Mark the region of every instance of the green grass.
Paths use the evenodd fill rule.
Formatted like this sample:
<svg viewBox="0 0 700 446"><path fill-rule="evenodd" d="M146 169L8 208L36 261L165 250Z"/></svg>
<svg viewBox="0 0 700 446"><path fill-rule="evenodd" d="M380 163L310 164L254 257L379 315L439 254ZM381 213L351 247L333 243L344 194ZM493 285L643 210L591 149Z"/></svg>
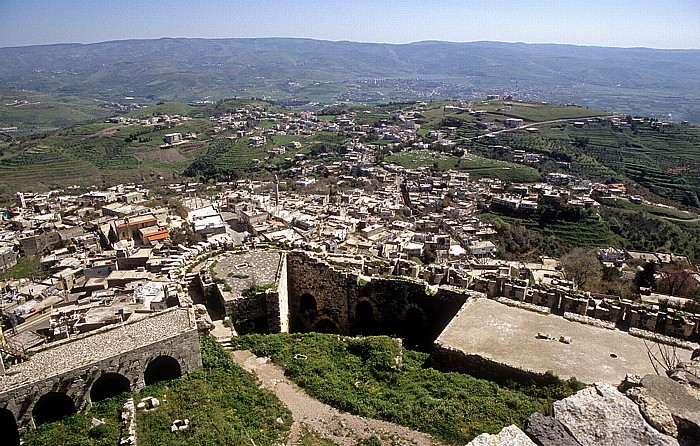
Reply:
<svg viewBox="0 0 700 446"><path fill-rule="evenodd" d="M350 338L312 333L304 334L249 335L231 339L238 348L250 349L259 356L268 356L285 370L285 374L302 387L310 396L341 410L364 416L393 422L432 434L452 444L463 444L482 432L496 433L509 424L522 425L526 418L535 411L543 411L548 398L560 399L573 391L565 384L546 388L508 389L489 381L476 379L465 374L440 372L427 366L428 354L404 350L401 364L397 364L394 357L401 356L401 350L395 340L385 337Z"/></svg>
<svg viewBox="0 0 700 446"><path fill-rule="evenodd" d="M601 203L610 207L628 210L636 212L645 212L656 216L680 220L695 220L700 218L698 215L686 211L653 205L632 203L627 200L621 199L604 199Z"/></svg>
<svg viewBox="0 0 700 446"><path fill-rule="evenodd" d="M211 337L201 337L200 341L203 361L205 369L179 379L148 386L133 397L138 399L148 396L156 396L162 403L156 410L148 412L138 411L136 418L139 444L146 445L204 446L213 445L273 445L284 441L291 424L291 414L273 394L268 391L259 389L253 376L233 363L227 351L223 350ZM53 423L43 424L38 430L28 430L22 438L28 446L114 446L119 436L118 416L121 406L131 394L124 394L96 404L86 413L78 413ZM104 418L108 428L108 435L98 441L89 436L91 417ZM174 419L190 419L190 429L172 434L169 429Z"/></svg>
<svg viewBox="0 0 700 446"><path fill-rule="evenodd" d="M462 157L453 156L425 150L411 150L393 154L384 158L385 162L395 163L407 168L433 167L436 163L439 170L458 170L468 172L472 178L496 178L513 182L534 182L541 179L541 174L535 169L528 166L491 159L472 154L466 154Z"/></svg>
<svg viewBox="0 0 700 446"><path fill-rule="evenodd" d="M571 173L582 177L604 180L615 179L619 181L635 182L647 190L639 193L666 198L689 206L700 207L700 128L676 124L654 129L649 121L631 127L616 129L608 122L587 124L584 128L575 128L571 125L561 124L538 126L540 134L532 135L522 132L510 132L499 135L499 144L506 144L514 148L538 152L553 160L571 162Z"/></svg>
<svg viewBox="0 0 700 446"><path fill-rule="evenodd" d="M475 109L488 111L489 113L506 117L518 118L533 122L582 118L597 116L609 115L610 113L597 110L591 110L575 106L569 106L534 103L521 103L510 101L490 101L485 105L476 105Z"/></svg>
<svg viewBox="0 0 700 446"><path fill-rule="evenodd" d="M129 396L127 393L92 404L92 408L86 413L80 412L64 418L58 421L40 425L36 430L28 429L21 438L26 446L113 446L117 444L120 436L120 429L119 416L122 406ZM98 439L90 435L92 417L105 420L105 434Z"/></svg>
<svg viewBox="0 0 700 446"><path fill-rule="evenodd" d="M11 135L16 136L24 136L36 133L54 131L61 128L109 116L116 112L106 108L99 107L101 102L69 95L40 93L36 92L0 89L0 127L18 127L18 131ZM13 105L15 101L28 101L25 105Z"/></svg>
<svg viewBox="0 0 700 446"><path fill-rule="evenodd" d="M16 265L0 273L0 278L4 280L15 278L21 278L33 275L39 276L42 273L40 263L41 257L37 255L35 256L27 256L19 258Z"/></svg>

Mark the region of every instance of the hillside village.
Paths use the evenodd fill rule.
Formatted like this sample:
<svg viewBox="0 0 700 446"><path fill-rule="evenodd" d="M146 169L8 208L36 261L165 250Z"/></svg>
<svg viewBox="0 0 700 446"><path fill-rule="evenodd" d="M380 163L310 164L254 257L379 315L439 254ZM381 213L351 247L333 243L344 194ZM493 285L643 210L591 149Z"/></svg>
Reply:
<svg viewBox="0 0 700 446"><path fill-rule="evenodd" d="M303 249L349 259L346 263L385 263L392 266L380 273L419 277L421 269L448 266L467 276L504 268L522 269L524 262L500 260L494 225L479 216L485 210L513 215L531 215L543 206L560 207L594 215L601 200L610 199L640 203L642 198L628 195L624 184L604 184L562 173L548 173L543 183L508 183L493 178L471 179L468 172L437 171L429 167L412 169L381 160L383 150L408 146L425 154L462 150L442 132L431 131L423 141L414 117L421 109L395 112L396 124L379 126L355 125L352 115L342 115L333 121L318 119L314 113L270 113L258 107L212 117L215 132L230 132L229 138L247 138L253 147L271 135L311 135L318 131L343 132L351 137L341 160L311 165L303 154L285 158L290 177L271 181L248 180L210 185L195 183L168 185L168 197L156 196L144 186L132 184L85 191L57 190L46 193L16 193L16 206L5 210L2 238L3 271L13 267L18 262L38 255L42 278L17 278L6 283L7 314L26 315L42 304L37 299L52 297L50 306L60 314L60 303L115 299L118 294L131 296L131 302L143 302L146 311L165 306L165 296L174 294L169 273L178 265L194 240L216 240L220 245L242 243ZM622 268L631 259L657 262L660 267L674 262L691 269L687 257L665 253L645 253L598 246L601 261ZM543 259L529 263L520 276L568 286L555 260ZM188 117L163 115L141 120L117 117L109 121L175 128ZM167 146L197 135L172 132L164 138ZM378 139L391 142L386 147L360 141L370 133L378 133ZM523 126L522 120L506 120L503 127L489 126L490 132ZM263 120L276 123L268 128L249 127L250 120ZM160 290L159 297L138 298L141 289ZM285 155L287 147L281 146L268 151L269 159ZM172 244L171 232L193 236ZM314 188L317 180L335 179L328 187ZM534 158L516 153L516 160L530 164ZM612 125L628 125L613 116ZM465 109L472 114L481 114L478 110ZM189 212L180 203L188 202Z"/></svg>
<svg viewBox="0 0 700 446"><path fill-rule="evenodd" d="M607 245L595 246L594 250L610 282L632 284L653 265L652 279L661 284L672 271L688 281L679 289L641 284L631 292L628 285L617 294L585 289L556 257L541 255L521 257L506 251L495 216L528 218L543 210L568 213L578 218L597 218L600 205L608 200L670 209L628 192L625 183L600 182L561 172L549 172L538 181L519 182L478 176L456 169L437 169L438 162L443 156L471 157L453 138L456 129L422 131L415 116L425 110L425 103L414 110L395 110L392 120L376 125L355 123L358 113L341 114L329 121L312 112L274 113L256 106L210 117L214 133L229 140L244 141L252 148L267 147L268 137L330 133L346 136L341 154L303 152L298 141L266 149L266 157L252 159L253 166L282 166L281 171L263 178L173 183L154 187L147 184L120 184L110 187L76 187L42 192L18 191L14 205L3 210L0 249L3 273L3 357L18 361L27 359L26 350L176 307L193 307L193 282L215 288L216 308L238 334L255 332L259 324L237 300L266 295L269 284L277 283L278 253L300 252L368 282L375 278L393 278L477 293L519 310L558 315L583 325L623 330L638 338L670 343L691 350L700 339L700 310L696 301L700 278L691 258L672 252L648 252ZM115 117L108 120L119 125L159 126L169 132L163 137L164 150L202 137L192 132L176 132L188 116L160 115L145 119ZM487 123L481 138L498 140L498 134L515 130L537 133L533 123L512 119ZM539 155L499 145L495 149L509 151L515 164L530 165L539 163ZM614 116L585 121L571 119L570 125L583 126L607 121L614 126L632 125ZM387 160L396 153L415 153L418 167L409 167ZM215 266L233 252L243 256L226 272ZM466 102L451 106L473 115L483 114ZM210 331L215 325L200 312L199 326Z"/></svg>

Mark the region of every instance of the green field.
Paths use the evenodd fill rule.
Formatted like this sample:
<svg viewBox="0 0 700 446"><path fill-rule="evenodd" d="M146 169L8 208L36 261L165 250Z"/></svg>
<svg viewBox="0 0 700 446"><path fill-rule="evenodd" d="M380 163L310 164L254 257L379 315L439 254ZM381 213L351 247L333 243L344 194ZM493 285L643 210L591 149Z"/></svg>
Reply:
<svg viewBox="0 0 700 446"><path fill-rule="evenodd" d="M506 144L513 148L537 152L554 161L570 162L570 172L578 176L604 180L611 179L637 182L650 197L660 197L682 203L689 206L700 207L700 128L678 124L654 128L651 122L646 121L627 128L616 129L608 122L589 124L582 128L576 128L567 124L555 124L547 126L539 126L539 134L531 134L521 131L500 134L498 144Z"/></svg>
<svg viewBox="0 0 700 446"><path fill-rule="evenodd" d="M588 117L609 115L610 113L597 110L591 110L575 106L556 105L537 103L527 103L511 101L483 101L474 104L474 109L486 111L490 114L523 119L530 122L547 121L565 119L588 118Z"/></svg>
<svg viewBox="0 0 700 446"><path fill-rule="evenodd" d="M535 182L541 179L540 173L536 170L527 166L490 159L471 154L466 154L462 157L453 156L425 150L411 150L393 154L385 157L383 161L397 164L403 167L412 169L424 167L432 167L436 166L438 170L456 170L468 172L472 178L496 178L511 182Z"/></svg>
<svg viewBox="0 0 700 446"><path fill-rule="evenodd" d="M97 118L103 118L115 114L114 110L99 106L105 104L100 101L68 95L39 93L35 92L0 89L0 127L18 127L17 132L6 133L15 137L19 137L37 133L49 132L79 123L93 120ZM27 101L25 103L16 101Z"/></svg>

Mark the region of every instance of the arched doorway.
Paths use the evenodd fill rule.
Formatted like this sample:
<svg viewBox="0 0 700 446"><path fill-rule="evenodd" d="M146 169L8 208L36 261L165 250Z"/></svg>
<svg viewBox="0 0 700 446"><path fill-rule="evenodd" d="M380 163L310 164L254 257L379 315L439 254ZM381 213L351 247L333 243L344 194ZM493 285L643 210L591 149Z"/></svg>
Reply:
<svg viewBox="0 0 700 446"><path fill-rule="evenodd" d="M300 312L313 312L317 311L317 304L316 300L312 295L308 293L304 293L300 298Z"/></svg>
<svg viewBox="0 0 700 446"><path fill-rule="evenodd" d="M107 372L100 376L92 385L90 392L90 399L92 402L96 402L122 394L131 390L131 385L129 379L118 373Z"/></svg>
<svg viewBox="0 0 700 446"><path fill-rule="evenodd" d="M16 422L15 418L12 412L6 409L0 409L0 433L2 433L3 441L4 443L6 441L8 445L13 446L20 446L20 437L18 428Z"/></svg>
<svg viewBox="0 0 700 446"><path fill-rule="evenodd" d="M375 321L374 310L370 302L363 300L356 305L355 312L355 324L354 331L358 334L375 334L374 329Z"/></svg>
<svg viewBox="0 0 700 446"><path fill-rule="evenodd" d="M424 330L424 321L422 312L418 308L412 307L406 311L404 322L404 327L403 329L406 346L410 348L423 349L427 346L424 345L426 337Z"/></svg>
<svg viewBox="0 0 700 446"><path fill-rule="evenodd" d="M163 355L155 358L149 363L144 373L144 379L146 386L160 381L176 379L182 376L180 364L174 357Z"/></svg>
<svg viewBox="0 0 700 446"><path fill-rule="evenodd" d="M36 403L32 411L32 415L35 425L37 426L47 422L51 422L59 420L69 415L76 413L76 409L73 400L64 393L60 392L49 392L41 397Z"/></svg>
<svg viewBox="0 0 700 446"><path fill-rule="evenodd" d="M339 329L335 323L328 319L322 319L316 323L314 327L313 331L320 333L333 334L339 334Z"/></svg>

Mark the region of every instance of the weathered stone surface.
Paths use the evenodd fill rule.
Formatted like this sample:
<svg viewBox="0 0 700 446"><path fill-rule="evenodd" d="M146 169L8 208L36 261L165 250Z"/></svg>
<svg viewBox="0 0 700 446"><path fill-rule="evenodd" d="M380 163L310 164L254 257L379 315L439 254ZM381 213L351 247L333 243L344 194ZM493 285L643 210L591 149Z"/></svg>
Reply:
<svg viewBox="0 0 700 446"><path fill-rule="evenodd" d="M674 369L667 372L667 375L672 379L684 385L692 396L700 400L700 357L697 357L695 352L693 352L693 359L687 362L682 362Z"/></svg>
<svg viewBox="0 0 700 446"><path fill-rule="evenodd" d="M538 446L581 446L579 442L569 434L561 423L554 418L546 416L540 413L535 413L528 418L526 423L525 432Z"/></svg>
<svg viewBox="0 0 700 446"><path fill-rule="evenodd" d="M625 392L629 389L635 387L641 386L641 376L635 374L631 374L627 373L624 379L618 387L621 392Z"/></svg>
<svg viewBox="0 0 700 446"><path fill-rule="evenodd" d="M692 437L697 439L700 445L700 401L690 395L684 386L667 377L656 375L647 375L642 378L642 385L652 397L664 403L668 408L675 421L678 428L679 437Z"/></svg>
<svg viewBox="0 0 700 446"><path fill-rule="evenodd" d="M582 390L573 396L554 403L555 418L560 421L580 444L590 446L604 445L629 446L635 445L660 446L678 446L678 442L672 437L662 434L654 429L643 419L637 406L629 399L612 386L607 384L598 384L597 386Z"/></svg>
<svg viewBox="0 0 700 446"><path fill-rule="evenodd" d="M627 396L636 403L642 415L647 422L661 433L675 437L679 436L678 435L676 424L670 411L666 405L662 402L650 395L648 390L643 387L633 387L626 392Z"/></svg>
<svg viewBox="0 0 700 446"><path fill-rule="evenodd" d="M470 442L467 446L537 446L526 434L515 425L511 425L503 429L497 434L494 435L485 433L480 435Z"/></svg>

